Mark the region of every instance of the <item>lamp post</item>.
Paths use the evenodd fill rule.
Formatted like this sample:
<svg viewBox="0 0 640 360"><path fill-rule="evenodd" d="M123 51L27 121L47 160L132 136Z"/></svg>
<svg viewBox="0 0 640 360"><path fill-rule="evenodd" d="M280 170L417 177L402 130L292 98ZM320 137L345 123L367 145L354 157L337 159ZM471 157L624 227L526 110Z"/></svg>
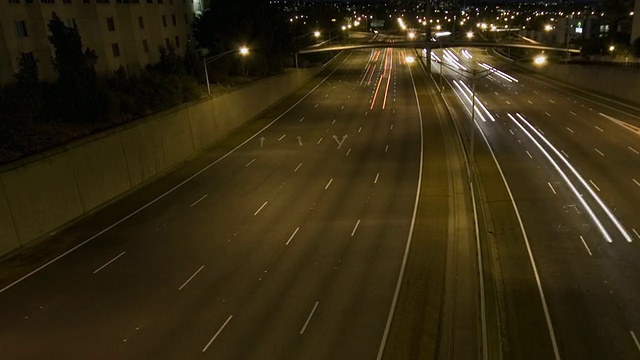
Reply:
<svg viewBox="0 0 640 360"><path fill-rule="evenodd" d="M208 64L229 54L237 52L244 56L245 56L249 53L249 49L244 46L238 49L232 49L203 59L203 64L204 68L208 94L210 97L211 93L207 65Z"/></svg>

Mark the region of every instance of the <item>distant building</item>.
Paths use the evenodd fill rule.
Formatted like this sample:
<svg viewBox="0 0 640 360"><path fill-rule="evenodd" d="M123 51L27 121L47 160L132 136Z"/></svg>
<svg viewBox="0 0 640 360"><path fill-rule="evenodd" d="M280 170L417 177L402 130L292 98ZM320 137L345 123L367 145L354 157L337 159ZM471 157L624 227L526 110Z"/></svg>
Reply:
<svg viewBox="0 0 640 360"><path fill-rule="evenodd" d="M18 69L18 63L21 58L37 62L42 80L52 80L56 77L51 61L53 49L48 39L49 33L47 25L54 11L67 26L77 26L84 46L93 49L98 57L96 69L99 74L108 74L122 67L128 72L137 73L148 64L159 61L159 46L173 46L178 53L183 53L191 38L190 31L194 13L193 0L1 0L0 5L0 83L6 83Z"/></svg>
<svg viewBox="0 0 640 360"><path fill-rule="evenodd" d="M631 35L631 42L635 41L636 39L640 38L640 0L636 0L635 3Z"/></svg>

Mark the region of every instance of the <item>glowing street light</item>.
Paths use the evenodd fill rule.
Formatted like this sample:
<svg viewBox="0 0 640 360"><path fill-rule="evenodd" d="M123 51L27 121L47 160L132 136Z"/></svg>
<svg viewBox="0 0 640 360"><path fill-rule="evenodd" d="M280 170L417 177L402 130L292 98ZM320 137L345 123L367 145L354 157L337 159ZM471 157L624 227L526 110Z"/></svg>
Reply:
<svg viewBox="0 0 640 360"><path fill-rule="evenodd" d="M243 56L245 56L249 54L249 49L245 46L244 46L239 49L239 53Z"/></svg>
<svg viewBox="0 0 640 360"><path fill-rule="evenodd" d="M612 44L609 48L609 51L612 52L615 50L615 46L613 45Z"/></svg>
<svg viewBox="0 0 640 360"><path fill-rule="evenodd" d="M249 50L247 46L242 46L241 48L228 50L219 54L203 59L203 62L208 93L208 95L211 95L210 84L208 74L207 64L214 61L219 59L229 54L237 52L241 55L245 56L249 54Z"/></svg>
<svg viewBox="0 0 640 360"><path fill-rule="evenodd" d="M321 34L320 31L314 31L314 32L313 34L315 38L319 38Z"/></svg>
<svg viewBox="0 0 640 360"><path fill-rule="evenodd" d="M474 35L472 31L470 31L466 33L466 36L468 39L472 39Z"/></svg>
<svg viewBox="0 0 640 360"><path fill-rule="evenodd" d="M409 39L414 39L416 35L415 34L414 32L410 32L407 34Z"/></svg>
<svg viewBox="0 0 640 360"><path fill-rule="evenodd" d="M548 32L552 30L553 30L553 26L548 24L546 26L545 24L544 30Z"/></svg>
<svg viewBox="0 0 640 360"><path fill-rule="evenodd" d="M412 56L406 56L406 58L405 59L408 64L410 64L414 62L415 62L415 58Z"/></svg>
<svg viewBox="0 0 640 360"><path fill-rule="evenodd" d="M534 64L538 66L544 65L545 64L547 60L546 56L542 55L539 55L534 58Z"/></svg>

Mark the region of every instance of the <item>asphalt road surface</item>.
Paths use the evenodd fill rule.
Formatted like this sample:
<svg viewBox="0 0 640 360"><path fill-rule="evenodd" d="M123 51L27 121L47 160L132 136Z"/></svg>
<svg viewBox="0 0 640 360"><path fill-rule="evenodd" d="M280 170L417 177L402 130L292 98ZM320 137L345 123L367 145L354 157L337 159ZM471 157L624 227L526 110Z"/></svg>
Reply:
<svg viewBox="0 0 640 360"><path fill-rule="evenodd" d="M445 260L449 223L452 184L439 117L419 110L435 107L423 73L406 63L403 50L378 49L342 54L330 64L321 76L201 157L183 166L179 170L102 210L19 255L3 262L0 296L0 359L104 359L181 359L204 358L231 359L372 359L381 356L388 340L394 343L406 332L392 329L393 311L401 298L397 316L417 323L432 334L429 353L436 352ZM457 337L466 344L448 353L473 358L478 353L476 299L472 249L463 255L459 294L466 296L460 319L472 328ZM423 256L436 258L430 277L438 280L428 296L434 300L429 309L406 307L407 301L424 301L398 291L406 266L420 272ZM408 257L412 238L425 253L416 257ZM425 326L422 318L411 319L413 310L427 313L432 321ZM423 213L438 212L416 226L420 204ZM441 253L427 251L435 236ZM463 199L458 198L461 215L467 213ZM461 228L468 225L467 218L458 216ZM418 193L421 186L428 188L421 199ZM455 322L449 321L448 330L456 329ZM423 153L425 139L431 152ZM423 139L424 120L429 131ZM432 280L421 279L418 288ZM423 176L424 167L433 170ZM47 265L31 273L39 264Z"/></svg>
<svg viewBox="0 0 640 360"><path fill-rule="evenodd" d="M515 359L640 359L640 286L640 217L640 108L607 99L559 84L526 72L481 50L453 49L447 56L438 49L436 56L444 59L445 96L456 112L461 126L468 128L472 98L470 90L475 82L478 110L475 117L479 130L475 137L475 156L486 217L484 235L490 248L495 281L495 303L503 340L502 356ZM438 74L441 66L435 61L432 70Z"/></svg>

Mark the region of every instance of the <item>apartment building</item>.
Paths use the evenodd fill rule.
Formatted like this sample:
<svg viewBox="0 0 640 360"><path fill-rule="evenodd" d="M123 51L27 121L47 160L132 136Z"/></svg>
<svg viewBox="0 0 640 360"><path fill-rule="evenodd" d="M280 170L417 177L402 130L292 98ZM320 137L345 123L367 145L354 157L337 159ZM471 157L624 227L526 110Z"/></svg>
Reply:
<svg viewBox="0 0 640 360"><path fill-rule="evenodd" d="M67 26L77 26L84 46L93 49L98 57L96 69L99 74L109 74L121 67L130 73L137 73L148 64L159 61L159 46L173 46L178 53L183 53L191 39L191 25L194 15L194 7L193 0L0 0L0 83L6 83L18 69L18 63L21 58L38 63L41 79L52 80L56 77L51 60L54 53L48 39L48 24L54 11Z"/></svg>

